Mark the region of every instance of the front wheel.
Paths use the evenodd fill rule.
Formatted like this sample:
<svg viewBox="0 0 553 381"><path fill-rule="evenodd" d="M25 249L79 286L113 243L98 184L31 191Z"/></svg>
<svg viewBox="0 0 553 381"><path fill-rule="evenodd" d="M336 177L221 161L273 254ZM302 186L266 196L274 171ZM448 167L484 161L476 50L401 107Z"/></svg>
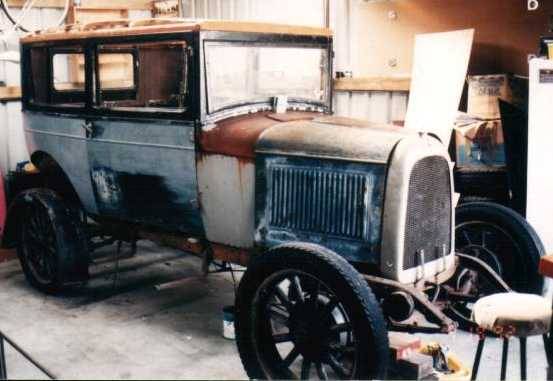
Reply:
<svg viewBox="0 0 553 381"><path fill-rule="evenodd" d="M253 379L307 379L317 377L321 379L383 379L386 375L389 353L386 325L379 305L366 282L350 264L336 254L320 246L307 244L292 244L273 249L255 260L242 279L238 292L236 306L236 328L238 349L248 376Z"/></svg>

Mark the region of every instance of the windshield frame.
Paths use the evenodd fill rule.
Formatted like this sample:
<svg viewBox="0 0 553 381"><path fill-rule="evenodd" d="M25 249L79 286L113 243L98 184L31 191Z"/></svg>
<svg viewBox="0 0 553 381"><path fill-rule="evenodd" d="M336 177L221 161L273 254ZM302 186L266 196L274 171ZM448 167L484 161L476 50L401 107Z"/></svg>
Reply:
<svg viewBox="0 0 553 381"><path fill-rule="evenodd" d="M204 72L202 90L203 114L209 117L236 112L240 114L260 110L272 109L272 99L262 99L242 101L226 105L214 110L210 110L209 99L207 51L210 44L225 45L289 48L320 49L325 50L327 62L326 66L327 72L325 102L319 102L312 100L296 98L292 97L288 99L291 108L309 109L329 113L331 109L333 93L332 89L333 75L333 60L332 37L324 36L303 36L237 33L227 34L213 33L202 38L202 67Z"/></svg>

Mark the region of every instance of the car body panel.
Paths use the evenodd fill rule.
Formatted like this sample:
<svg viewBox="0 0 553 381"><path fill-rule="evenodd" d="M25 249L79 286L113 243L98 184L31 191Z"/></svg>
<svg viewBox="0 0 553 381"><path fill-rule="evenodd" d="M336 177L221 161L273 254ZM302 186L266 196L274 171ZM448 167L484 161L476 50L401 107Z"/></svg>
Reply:
<svg viewBox="0 0 553 381"><path fill-rule="evenodd" d="M266 131L262 134L256 147L257 152L267 154L283 154L307 157L312 157L361 162L386 163L394 146L400 139L413 134L407 131L370 124L352 119L325 117L308 121L293 121L280 124Z"/></svg>
<svg viewBox="0 0 553 381"><path fill-rule="evenodd" d="M167 229L201 234L203 230L198 201L195 159L196 155L194 125L190 123L179 124L159 121L126 121L99 119L90 122L94 128L87 144L90 173L98 211L101 215L163 227Z"/></svg>
<svg viewBox="0 0 553 381"><path fill-rule="evenodd" d="M239 248L250 248L254 247L255 213L255 146L261 134L265 131L287 120L309 120L321 115L320 113L304 112L289 112L281 114L275 114L271 112L260 112L255 114L244 115L222 120L212 125L204 126L200 132L200 150L198 154L197 165L199 198L202 209L202 215L206 237L210 241L228 245Z"/></svg>
<svg viewBox="0 0 553 381"><path fill-rule="evenodd" d="M25 133L28 150L32 155L42 151L52 157L63 170L71 182L76 191L85 210L93 215L98 213L90 175L90 169L88 159L86 131L82 128L86 121L84 117L59 114L49 115L37 112L23 111L23 126Z"/></svg>
<svg viewBox="0 0 553 381"><path fill-rule="evenodd" d="M376 264L380 263L380 248L381 220L386 170L383 164L349 162L345 161L271 154L259 154L256 163L256 217L255 244L261 247L271 247L289 242L313 242L332 249L350 261Z"/></svg>

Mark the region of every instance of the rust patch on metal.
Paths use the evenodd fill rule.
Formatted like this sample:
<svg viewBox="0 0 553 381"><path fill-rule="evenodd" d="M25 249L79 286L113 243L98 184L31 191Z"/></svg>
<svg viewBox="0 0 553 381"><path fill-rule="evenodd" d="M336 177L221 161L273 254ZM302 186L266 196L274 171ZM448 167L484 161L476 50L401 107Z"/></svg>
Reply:
<svg viewBox="0 0 553 381"><path fill-rule="evenodd" d="M335 125L346 127L367 128L384 130L391 131L396 131L409 133L409 131L404 130L399 126L395 126L391 124L379 123L372 122L364 120L345 117L333 116L324 116L312 120L317 123Z"/></svg>
<svg viewBox="0 0 553 381"><path fill-rule="evenodd" d="M15 250L7 249L0 249L0 263L6 262L17 258L17 255Z"/></svg>
<svg viewBox="0 0 553 381"><path fill-rule="evenodd" d="M304 112L290 112L283 114L279 114L277 119L272 112L264 112L251 115L245 115L231 118L221 121L213 128L207 131L202 131L200 135L200 145L203 152L252 159L255 157L255 145L260 135L267 129L284 121L311 120L321 115L320 113Z"/></svg>
<svg viewBox="0 0 553 381"><path fill-rule="evenodd" d="M205 245L201 240L184 236L167 233L144 230L139 230L138 235L140 238L152 241L160 245L173 248L198 255L201 255L205 249Z"/></svg>
<svg viewBox="0 0 553 381"><path fill-rule="evenodd" d="M216 244L212 244L211 246L213 254L213 259L236 264L243 266L247 266L250 261L251 257L251 252L247 250L234 248L228 246Z"/></svg>
<svg viewBox="0 0 553 381"><path fill-rule="evenodd" d="M233 263L243 266L247 266L251 257L251 251L244 249L239 249L224 245L213 243L198 239L174 234L145 230L141 230L137 233L140 238L152 241L162 246L169 247L199 256L203 256L207 251L206 249L211 248L212 259Z"/></svg>
<svg viewBox="0 0 553 381"><path fill-rule="evenodd" d="M320 115L319 113L309 112L287 112L282 114L272 113L268 114L267 117L276 121L282 122L286 122L304 120L312 120Z"/></svg>

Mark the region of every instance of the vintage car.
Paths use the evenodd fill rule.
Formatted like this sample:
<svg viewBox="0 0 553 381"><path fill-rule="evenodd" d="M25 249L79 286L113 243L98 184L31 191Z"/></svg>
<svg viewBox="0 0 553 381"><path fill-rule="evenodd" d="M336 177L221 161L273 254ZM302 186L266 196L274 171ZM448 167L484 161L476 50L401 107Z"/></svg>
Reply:
<svg viewBox="0 0 553 381"><path fill-rule="evenodd" d="M12 201L3 244L16 247L29 283L52 294L87 280L91 252L101 244L96 236L109 236L108 242L146 239L202 256L205 267L213 262L228 270L230 264L248 266L238 288L236 300L236 327L238 348L247 373L251 378L385 378L389 359L388 330L450 332L457 326L448 311L452 303L469 303L478 297L452 281L461 268L479 272L495 290L509 288L486 263L470 256L455 253L452 166L447 149L434 135L332 115L332 33L327 29L251 23L157 19L92 23L32 34L22 39L22 70L24 128L32 163L38 168L44 181L43 188L25 190Z"/></svg>

